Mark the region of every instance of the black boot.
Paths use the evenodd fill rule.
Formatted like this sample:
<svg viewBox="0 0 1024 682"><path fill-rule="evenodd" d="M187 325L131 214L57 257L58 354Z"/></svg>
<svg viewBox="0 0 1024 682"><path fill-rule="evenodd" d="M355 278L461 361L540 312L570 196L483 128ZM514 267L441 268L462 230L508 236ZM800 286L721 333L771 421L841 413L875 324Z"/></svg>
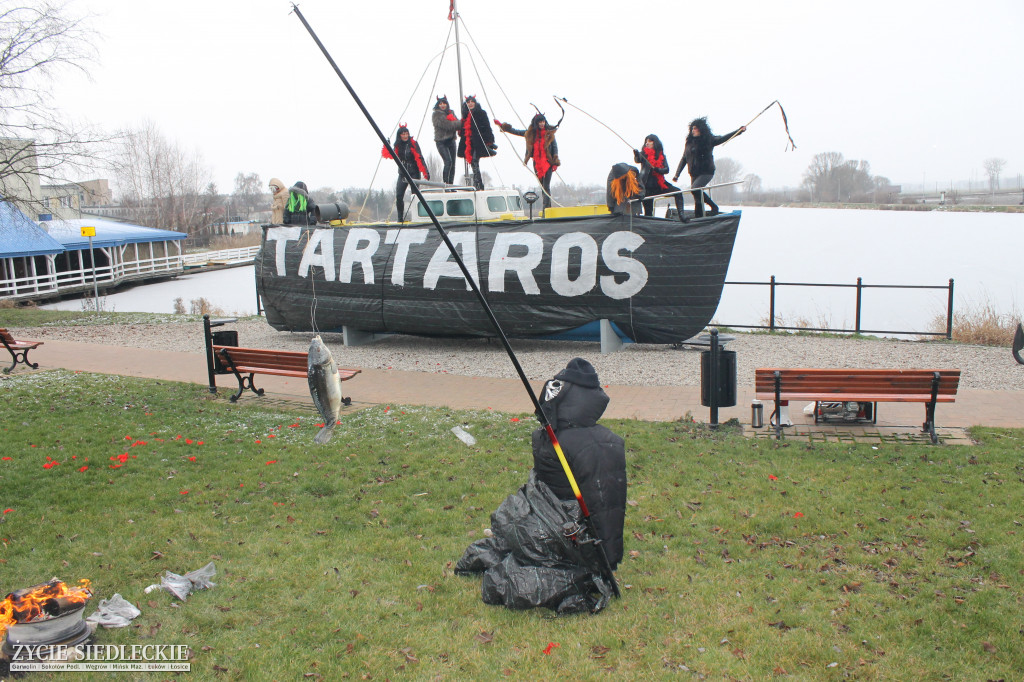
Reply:
<svg viewBox="0 0 1024 682"><path fill-rule="evenodd" d="M404 222L404 201L400 199L396 201L396 205L398 216L397 220L400 223Z"/></svg>
<svg viewBox="0 0 1024 682"><path fill-rule="evenodd" d="M705 198L706 202L710 208L709 216L713 216L717 215L721 213L719 206L711 199L712 198L705 193Z"/></svg>
<svg viewBox="0 0 1024 682"><path fill-rule="evenodd" d="M685 223L689 222L688 218L685 217L685 210L684 201L681 195L676 195L674 198L678 216L680 222Z"/></svg>

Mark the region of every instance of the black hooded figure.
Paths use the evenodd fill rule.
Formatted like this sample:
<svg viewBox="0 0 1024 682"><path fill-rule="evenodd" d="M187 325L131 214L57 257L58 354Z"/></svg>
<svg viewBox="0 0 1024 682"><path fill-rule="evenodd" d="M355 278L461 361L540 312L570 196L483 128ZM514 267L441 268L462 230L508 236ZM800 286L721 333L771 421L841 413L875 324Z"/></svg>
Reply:
<svg viewBox="0 0 1024 682"><path fill-rule="evenodd" d="M456 575L482 575L481 594L484 602L516 609L547 607L562 613L599 612L614 594L588 531L584 528L579 504L544 428L532 433L534 465L525 484L515 493L508 496L491 516L491 534L472 543L455 566ZM623 530L626 501L626 471L624 441L597 422L609 403L591 363L577 357L542 388L541 407L548 417L591 514L591 522L613 569L623 558Z"/></svg>
<svg viewBox="0 0 1024 682"><path fill-rule="evenodd" d="M682 196L679 192L679 188L667 182L664 176L670 171L661 140L654 134L650 134L645 139L643 149L634 151L634 161L640 165L640 183L643 187L648 198L656 195L677 192L674 196L678 216L681 221L686 222ZM654 199L649 198L642 201L644 216L653 216Z"/></svg>
<svg viewBox="0 0 1024 682"><path fill-rule="evenodd" d="M601 540L613 570L623 558L623 533L627 486L624 440L598 422L610 400L600 385L597 373L591 363L581 358L575 358L542 388L541 406L553 427L564 454L590 512L598 536ZM539 428L532 433L532 449L537 479L546 484L561 500L575 500L575 495L545 429Z"/></svg>
<svg viewBox="0 0 1024 682"><path fill-rule="evenodd" d="M398 129L393 148L398 159L408 171L412 177L418 179L422 177L429 180L430 176L418 143L411 135L409 129L403 124ZM400 172L396 184L395 199L399 222L404 222L404 197L408 184ZM382 156L389 158L386 146L382 150Z"/></svg>
<svg viewBox="0 0 1024 682"><path fill-rule="evenodd" d="M683 169L687 167L691 180L691 187L703 187L709 184L715 173L715 166L713 156L713 148L744 132L747 128L743 126L727 135L715 136L709 127L705 116L691 121L685 143L683 155L673 177L673 181L677 181ZM711 216L720 213L719 207L705 191L692 192L695 202L695 217L704 217L704 201L711 207Z"/></svg>
<svg viewBox="0 0 1024 682"><path fill-rule="evenodd" d="M306 183L298 180L289 190L289 197L283 215L282 223L286 225L316 225L315 215L316 203L309 194Z"/></svg>
<svg viewBox="0 0 1024 682"><path fill-rule="evenodd" d="M462 107L462 116L459 133L460 139L457 152L457 156L466 160L471 165L473 176L473 185L478 190L484 189L479 163L481 158L488 158L495 155L497 147L487 112L479 104L474 96L470 95L466 97Z"/></svg>
<svg viewBox="0 0 1024 682"><path fill-rule="evenodd" d="M456 148L456 136L461 127L461 123L451 110L447 96L438 97L433 110L432 117L435 144L443 164L442 178L443 182L450 185L454 183Z"/></svg>

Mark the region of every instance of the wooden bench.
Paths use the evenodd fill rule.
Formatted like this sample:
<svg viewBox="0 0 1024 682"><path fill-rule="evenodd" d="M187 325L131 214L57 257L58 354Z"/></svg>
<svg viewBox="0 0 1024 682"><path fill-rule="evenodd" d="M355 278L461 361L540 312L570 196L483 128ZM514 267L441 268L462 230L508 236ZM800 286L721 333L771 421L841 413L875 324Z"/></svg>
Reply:
<svg viewBox="0 0 1024 682"><path fill-rule="evenodd" d="M208 315L204 315L204 336L210 392L217 393L215 375L233 374L238 382L238 391L229 400L235 403L245 390L251 390L259 396L264 395L264 390L255 387L253 380L255 374L264 374L294 377L308 377L308 352L302 352L237 347L238 334L232 330L213 332L213 328L233 323L235 319L211 320ZM339 380L346 381L362 371L358 369L339 369ZM351 397L342 397L342 404L351 405Z"/></svg>
<svg viewBox="0 0 1024 682"><path fill-rule="evenodd" d="M960 369L834 369L812 368L757 368L755 372L755 394L758 399L775 401L775 415L782 400L814 400L816 423L819 403L849 401L873 403L872 416L876 420L877 402L925 402L926 417L921 430L929 433L933 444L939 442L935 430L935 407L938 402L954 402L960 376ZM781 439L782 427L776 417L776 437Z"/></svg>
<svg viewBox="0 0 1024 682"><path fill-rule="evenodd" d="M256 349L230 346L213 345L215 365L214 374L234 374L239 384L238 392L229 399L234 403L246 389L251 390L259 396L264 395L264 389L254 387L253 378L255 374L263 374L296 377L308 377L308 352ZM339 379L345 381L360 373L360 369L338 369ZM342 404L351 405L351 397L342 397Z"/></svg>
<svg viewBox="0 0 1024 682"><path fill-rule="evenodd" d="M11 354L13 361L11 366L2 370L6 374L14 370L18 363L24 364L33 369L38 369L38 363L33 363L27 360L27 355L29 351L44 344L40 341L33 341L15 340L7 329L0 329L0 341L3 345Z"/></svg>

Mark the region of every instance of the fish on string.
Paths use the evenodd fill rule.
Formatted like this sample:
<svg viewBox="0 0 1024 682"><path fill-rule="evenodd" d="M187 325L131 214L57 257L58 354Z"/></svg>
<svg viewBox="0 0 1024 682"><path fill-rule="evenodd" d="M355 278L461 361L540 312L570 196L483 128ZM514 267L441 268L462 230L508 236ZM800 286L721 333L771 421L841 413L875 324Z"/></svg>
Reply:
<svg viewBox="0 0 1024 682"><path fill-rule="evenodd" d="M343 400L338 368L329 348L325 345L318 333L311 341L308 354L308 364L307 375L310 392L313 402L324 421L324 425L314 438L316 444L325 444L330 440L337 422Z"/></svg>

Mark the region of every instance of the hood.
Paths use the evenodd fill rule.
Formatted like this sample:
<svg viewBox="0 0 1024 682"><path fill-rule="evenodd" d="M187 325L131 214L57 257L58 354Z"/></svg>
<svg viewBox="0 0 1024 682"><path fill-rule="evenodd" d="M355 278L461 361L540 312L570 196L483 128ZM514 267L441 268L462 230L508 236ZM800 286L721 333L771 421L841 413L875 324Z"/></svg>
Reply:
<svg viewBox="0 0 1024 682"><path fill-rule="evenodd" d="M268 185L272 194L277 194L286 190L285 184L278 178L271 178Z"/></svg>
<svg viewBox="0 0 1024 682"><path fill-rule="evenodd" d="M583 358L575 358L543 387L540 400L543 409L556 430L567 427L585 427L594 426L601 417L609 402L609 396L601 389L597 373L591 364Z"/></svg>

